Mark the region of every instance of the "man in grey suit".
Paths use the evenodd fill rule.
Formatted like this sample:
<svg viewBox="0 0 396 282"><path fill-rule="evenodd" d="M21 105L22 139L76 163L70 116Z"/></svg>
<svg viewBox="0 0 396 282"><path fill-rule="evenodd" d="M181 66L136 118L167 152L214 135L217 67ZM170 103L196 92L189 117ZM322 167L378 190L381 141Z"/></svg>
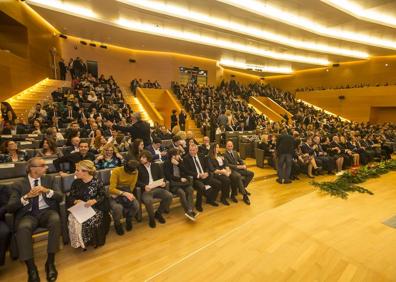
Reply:
<svg viewBox="0 0 396 282"><path fill-rule="evenodd" d="M19 180L14 183L7 209L8 211L15 214L16 239L20 260L26 263L28 271L28 281L40 281L39 274L33 259L33 249L32 234L37 227L43 227L49 229L47 250L48 256L45 268L48 281L55 281L58 275L55 265L55 253L58 251L61 232L61 226L59 212L59 202L61 202L63 197L61 192L53 190L54 182L54 177L46 176L47 165L41 157L36 157L29 160L27 164L27 176Z"/></svg>

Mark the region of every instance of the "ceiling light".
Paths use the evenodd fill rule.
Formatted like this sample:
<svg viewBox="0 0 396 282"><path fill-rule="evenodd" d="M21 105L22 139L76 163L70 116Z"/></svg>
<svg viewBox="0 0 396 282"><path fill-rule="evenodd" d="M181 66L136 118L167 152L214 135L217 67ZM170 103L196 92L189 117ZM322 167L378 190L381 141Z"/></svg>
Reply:
<svg viewBox="0 0 396 282"><path fill-rule="evenodd" d="M212 46L236 51L259 56L279 60L283 60L318 65L329 65L330 63L327 59L318 57L313 57L283 53L268 50L233 42L228 40L220 39L206 36L199 34L161 27L151 24L149 24L123 18L120 18L113 23L119 26L130 30L157 35L180 40Z"/></svg>
<svg viewBox="0 0 396 282"><path fill-rule="evenodd" d="M396 18L390 15L374 11L370 9L366 9L357 3L353 1L343 0L320 0L323 2L333 7L343 11L357 18L368 21L391 27L396 28Z"/></svg>
<svg viewBox="0 0 396 282"><path fill-rule="evenodd" d="M54 10L78 16L82 16L92 18L96 18L97 14L95 13L90 9L72 4L67 3L56 0L29 0L25 1L29 4L31 4L44 8L54 9Z"/></svg>
<svg viewBox="0 0 396 282"><path fill-rule="evenodd" d="M366 34L353 32L340 29L327 27L317 22L311 20L280 9L271 5L254 0L216 0L218 1L259 15L265 17L296 27L324 36L368 45L390 49L396 50L396 42L391 40L384 39Z"/></svg>
<svg viewBox="0 0 396 282"><path fill-rule="evenodd" d="M219 63L220 65L230 67L247 70L251 70L261 72L276 73L289 74L293 72L293 71L290 67L286 67L268 66L267 65L263 66L258 65L248 64L242 62L238 62L230 60L225 59L221 59Z"/></svg>
<svg viewBox="0 0 396 282"><path fill-rule="evenodd" d="M318 44L314 42L304 41L288 37L272 32L251 27L219 18L209 16L206 14L195 12L182 7L171 5L170 4L156 1L124 0L116 0L120 2L139 8L166 15L175 17L194 22L203 24L246 35L296 48L350 57L359 58L368 58L369 54L365 52L337 47L324 44Z"/></svg>
<svg viewBox="0 0 396 282"><path fill-rule="evenodd" d="M162 27L154 24L144 23L134 20L130 20L120 17L119 19L111 21L100 17L92 11L84 8L66 4L57 0L28 0L29 3L45 8L74 15L96 21L106 24L124 28L129 30L186 41L235 51L278 60L282 60L302 63L316 65L327 65L332 64L325 58L299 55L269 50L234 42L228 40L206 36L198 33L194 33Z"/></svg>

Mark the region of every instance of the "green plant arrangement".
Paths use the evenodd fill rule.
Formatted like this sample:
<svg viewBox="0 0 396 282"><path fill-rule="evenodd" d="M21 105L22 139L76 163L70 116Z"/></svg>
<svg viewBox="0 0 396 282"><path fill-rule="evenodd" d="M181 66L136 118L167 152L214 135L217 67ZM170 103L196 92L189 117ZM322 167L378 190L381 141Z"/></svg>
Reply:
<svg viewBox="0 0 396 282"><path fill-rule="evenodd" d="M371 178L375 178L387 173L387 172L396 170L396 160L389 160L385 161L371 164L357 168L353 168L350 170L337 177L336 181L318 182L314 181L310 183L314 186L319 187L320 190L329 194L332 196L339 197L346 200L351 192L367 193L373 196L373 193L367 189L357 185Z"/></svg>

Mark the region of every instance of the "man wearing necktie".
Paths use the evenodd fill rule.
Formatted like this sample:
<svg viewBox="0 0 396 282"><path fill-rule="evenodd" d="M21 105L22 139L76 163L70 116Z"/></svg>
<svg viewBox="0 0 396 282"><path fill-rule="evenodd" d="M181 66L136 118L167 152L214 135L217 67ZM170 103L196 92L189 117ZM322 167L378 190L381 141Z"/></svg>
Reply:
<svg viewBox="0 0 396 282"><path fill-rule="evenodd" d="M15 215L15 236L20 260L26 263L28 271L28 281L40 281L39 274L33 258L33 246L32 235L36 228L41 227L48 229L47 261L45 265L46 274L48 282L57 280L57 271L55 265L55 253L58 251L61 232L61 226L59 214L59 202L61 202L63 197L61 192L53 190L54 184L54 177L46 176L47 165L42 158L36 157L29 160L27 164L27 171L28 175L22 179L14 182L7 210Z"/></svg>
<svg viewBox="0 0 396 282"><path fill-rule="evenodd" d="M216 199L221 186L221 182L212 177L212 176L209 172L207 161L202 157L198 157L198 148L196 144L189 145L189 153L183 160L181 167L184 172L187 176L192 176L194 180L193 183L194 188L197 192L196 201L196 209L201 212L202 210L202 195L206 195L207 199L207 203L213 206L218 206L218 203L216 203Z"/></svg>
<svg viewBox="0 0 396 282"><path fill-rule="evenodd" d="M243 195L243 199L246 204L250 204L250 201L247 196L250 194L246 189L249 184L254 176L254 172L247 170L247 168L243 161L235 150L233 150L233 141L227 141L226 146L226 151L224 155L225 159L227 160L230 167L232 171L231 177L237 179L241 179L243 183L243 186L239 185L238 190ZM231 197L231 198L235 203L236 192L234 188ZM233 180L232 183L236 183Z"/></svg>

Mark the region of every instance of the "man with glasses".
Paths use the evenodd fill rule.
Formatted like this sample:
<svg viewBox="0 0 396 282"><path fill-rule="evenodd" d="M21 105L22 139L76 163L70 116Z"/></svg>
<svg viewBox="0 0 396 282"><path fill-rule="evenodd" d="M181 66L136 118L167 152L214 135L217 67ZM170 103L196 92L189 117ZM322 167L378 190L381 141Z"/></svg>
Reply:
<svg viewBox="0 0 396 282"><path fill-rule="evenodd" d="M26 263L28 271L28 281L40 281L39 274L33 258L33 246L32 235L35 229L39 227L47 228L49 232L47 250L48 256L45 268L48 281L55 281L58 274L55 265L55 254L59 248L59 241L61 233L61 226L59 212L59 203L63 198L61 192L54 190L54 178L46 175L47 166L44 160L39 157L31 158L27 163L27 176L20 180L14 181L13 188L8 205L8 212L15 213L16 241L20 260Z"/></svg>

